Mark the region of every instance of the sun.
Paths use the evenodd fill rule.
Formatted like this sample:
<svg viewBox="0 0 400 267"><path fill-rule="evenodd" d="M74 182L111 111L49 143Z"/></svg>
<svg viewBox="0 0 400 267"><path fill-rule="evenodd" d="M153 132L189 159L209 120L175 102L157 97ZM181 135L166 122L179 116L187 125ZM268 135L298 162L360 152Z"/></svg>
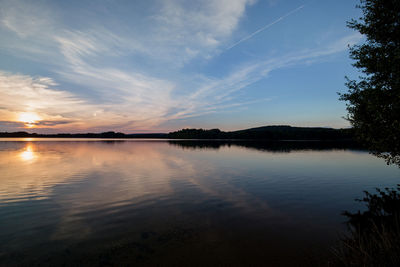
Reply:
<svg viewBox="0 0 400 267"><path fill-rule="evenodd" d="M19 114L18 121L25 123L26 126L29 127L33 127L37 121L41 120L41 117L35 113L31 112L24 112Z"/></svg>

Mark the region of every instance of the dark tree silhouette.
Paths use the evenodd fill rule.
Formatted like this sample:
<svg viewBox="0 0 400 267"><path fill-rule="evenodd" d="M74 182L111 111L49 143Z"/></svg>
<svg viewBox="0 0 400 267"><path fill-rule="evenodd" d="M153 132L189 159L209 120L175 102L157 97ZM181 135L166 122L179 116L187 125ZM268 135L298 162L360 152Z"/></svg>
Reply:
<svg viewBox="0 0 400 267"><path fill-rule="evenodd" d="M400 0L361 0L361 4L357 7L361 8L363 15L359 20L352 20L348 22L348 27L356 30L365 36L366 40L364 44L354 46L350 48L350 57L355 60L354 66L363 73L358 81L347 79L348 92L341 95L340 99L347 101L348 119L355 129L357 137L375 154L386 159L388 163L395 163L400 166L400 43Z"/></svg>
<svg viewBox="0 0 400 267"><path fill-rule="evenodd" d="M347 85L349 89L347 93L341 95L341 99L347 101L348 117L354 128L357 137L375 154L386 159L388 164L393 163L400 167L400 31L400 0L360 0L363 17L358 20L352 20L347 24L351 28L357 30L366 37L365 44L353 46L350 50L350 57L356 61L353 65L363 73L359 81L348 79ZM348 219L350 234L342 240L342 245L337 252L343 266L400 266L400 186L394 189L377 190L376 195L365 191L365 196L361 201L366 204L366 211L357 213L345 212L344 214Z"/></svg>

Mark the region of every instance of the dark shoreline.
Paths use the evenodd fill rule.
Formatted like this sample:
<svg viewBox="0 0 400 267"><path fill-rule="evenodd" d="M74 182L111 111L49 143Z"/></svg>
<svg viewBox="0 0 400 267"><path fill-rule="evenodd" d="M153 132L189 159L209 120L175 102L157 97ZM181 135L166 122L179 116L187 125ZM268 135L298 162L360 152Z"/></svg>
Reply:
<svg viewBox="0 0 400 267"><path fill-rule="evenodd" d="M354 133L353 129L339 129L315 127L270 126L264 126L262 127L253 128L242 130L225 132L218 129L212 129L208 130L200 129L183 129L178 131L167 133L136 133L128 134L111 131L99 133L69 133L47 134L30 133L22 131L18 132L0 132L0 137L9 138L19 138L23 137L34 138L101 138L124 139L146 138L163 139L186 139L191 140L195 139L206 140L256 140L279 141L335 141L354 142Z"/></svg>

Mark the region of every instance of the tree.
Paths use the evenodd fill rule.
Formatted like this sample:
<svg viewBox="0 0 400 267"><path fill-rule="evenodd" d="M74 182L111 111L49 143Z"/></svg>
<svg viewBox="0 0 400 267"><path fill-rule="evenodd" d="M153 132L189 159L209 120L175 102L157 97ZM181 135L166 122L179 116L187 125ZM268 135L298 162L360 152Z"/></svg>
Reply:
<svg viewBox="0 0 400 267"><path fill-rule="evenodd" d="M358 139L364 144L375 154L386 159L388 163L397 163L400 167L400 0L361 0L361 4L357 6L363 11L363 17L348 22L348 27L356 30L365 36L365 43L350 48L350 57L356 62L352 65L359 69L363 75L357 80L347 79L348 92L339 96L341 100L347 101L348 119L354 128Z"/></svg>
<svg viewBox="0 0 400 267"><path fill-rule="evenodd" d="M348 119L354 127L357 137L375 154L386 159L388 164L395 163L400 167L400 14L400 0L360 0L361 4L357 7L362 9L363 17L358 20L352 20L348 23L348 27L357 30L365 36L365 43L350 48L350 57L356 62L352 65L361 70L362 75L359 80L347 80L348 92L340 96L341 100L347 101ZM378 194L371 194L365 191L366 195L361 201L367 204L367 210L361 213L360 211L356 213L347 212L343 213L349 219L348 224L350 231L349 236L342 240L342 245L337 253L344 266L400 266L400 185L395 189L377 190Z"/></svg>

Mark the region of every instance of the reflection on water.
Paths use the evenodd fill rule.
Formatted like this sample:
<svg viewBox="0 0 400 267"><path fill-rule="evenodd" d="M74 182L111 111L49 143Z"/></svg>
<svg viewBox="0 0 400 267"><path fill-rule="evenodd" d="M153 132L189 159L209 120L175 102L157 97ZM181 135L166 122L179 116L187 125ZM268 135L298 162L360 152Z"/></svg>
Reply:
<svg viewBox="0 0 400 267"><path fill-rule="evenodd" d="M20 153L20 157L25 161L32 161L35 157L35 155L33 151L32 150L32 145L28 144L23 152Z"/></svg>
<svg viewBox="0 0 400 267"><path fill-rule="evenodd" d="M274 152L288 152L302 150L322 150L345 149L360 149L360 146L352 141L274 141L252 140L228 140L224 141L218 140L173 140L169 141L169 145L170 144L178 146L182 148L193 149L219 149L225 147L236 146L265 151Z"/></svg>
<svg viewBox="0 0 400 267"><path fill-rule="evenodd" d="M400 174L399 169L386 166L384 162L364 152L342 144L225 142L181 141L120 141L56 140L23 142L16 141L0 141L0 263L29 265L34 264L58 265L63 262L69 265L84 264L155 264L161 262L168 265L197 264L280 264L306 263L315 255L321 256L343 228L340 211L358 208L353 199L362 195L362 191L377 187L397 185Z"/></svg>

